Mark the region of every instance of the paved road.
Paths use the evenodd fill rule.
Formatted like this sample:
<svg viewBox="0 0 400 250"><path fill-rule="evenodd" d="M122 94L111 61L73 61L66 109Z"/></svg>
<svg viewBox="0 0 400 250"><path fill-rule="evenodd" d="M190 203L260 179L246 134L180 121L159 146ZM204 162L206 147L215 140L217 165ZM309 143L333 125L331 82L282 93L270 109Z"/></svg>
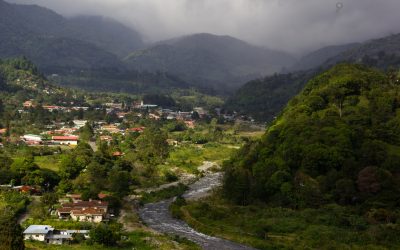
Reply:
<svg viewBox="0 0 400 250"><path fill-rule="evenodd" d="M253 248L242 245L226 240L206 235L196 231L193 229L186 223L180 220L174 219L170 214L168 209L173 200L174 199L170 199L159 202L147 204L138 211L141 218L148 226L157 231L163 233L179 235L179 236L184 237L196 243L206 250L256 250ZM219 185L221 180L222 175L219 173L214 173L206 176L190 186L190 189L183 196L187 199L197 199L206 196L210 190Z"/></svg>

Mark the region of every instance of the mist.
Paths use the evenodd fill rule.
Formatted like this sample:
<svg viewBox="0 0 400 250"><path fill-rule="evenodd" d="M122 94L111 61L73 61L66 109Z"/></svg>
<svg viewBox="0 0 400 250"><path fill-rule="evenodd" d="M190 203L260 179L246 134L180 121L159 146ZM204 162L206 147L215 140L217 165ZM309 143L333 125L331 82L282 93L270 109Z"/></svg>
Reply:
<svg viewBox="0 0 400 250"><path fill-rule="evenodd" d="M79 15L100 15L113 18L135 29L141 33L145 41L152 42L189 34L205 32L220 35L228 35L236 37L256 45L298 54L304 53L324 46L364 41L400 32L400 16L397 12L400 8L400 0L344 0L340 1L334 0L30 0L6 0L9 2L29 4L35 4L49 8L67 17Z"/></svg>

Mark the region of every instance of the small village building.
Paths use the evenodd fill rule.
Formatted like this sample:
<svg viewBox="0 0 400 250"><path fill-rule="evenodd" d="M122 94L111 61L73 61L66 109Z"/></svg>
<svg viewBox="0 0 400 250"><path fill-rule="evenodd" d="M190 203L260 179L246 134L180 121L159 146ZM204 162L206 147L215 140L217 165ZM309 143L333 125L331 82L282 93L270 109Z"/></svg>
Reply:
<svg viewBox="0 0 400 250"><path fill-rule="evenodd" d="M106 131L112 134L116 133L120 133L120 129L115 125L105 125L101 126L100 130L102 131Z"/></svg>
<svg viewBox="0 0 400 250"><path fill-rule="evenodd" d="M77 145L79 140L79 137L77 136L73 136L69 135L71 136L52 136L52 142L53 144L66 145Z"/></svg>
<svg viewBox="0 0 400 250"><path fill-rule="evenodd" d="M125 131L127 132L131 132L132 133L136 132L141 133L144 131L145 127L137 127L133 128L129 128Z"/></svg>
<svg viewBox="0 0 400 250"><path fill-rule="evenodd" d="M56 110L59 111L64 110L64 107L58 106L43 106L43 109L48 110L50 112L52 112Z"/></svg>
<svg viewBox="0 0 400 250"><path fill-rule="evenodd" d="M123 107L123 103L105 103L105 106L113 109L122 109Z"/></svg>
<svg viewBox="0 0 400 250"><path fill-rule="evenodd" d="M188 128L193 129L195 128L195 122L192 120L188 120L190 121L184 121L185 124Z"/></svg>
<svg viewBox="0 0 400 250"><path fill-rule="evenodd" d="M40 193L40 190L32 186L24 185L20 186L14 186L13 189L18 191L22 193L31 194L36 194Z"/></svg>
<svg viewBox="0 0 400 250"><path fill-rule="evenodd" d="M47 237L50 231L51 233L54 229L54 228L48 225L31 225L23 232L24 236L24 240L31 240L42 241L42 242L46 241L46 237Z"/></svg>
<svg viewBox="0 0 400 250"><path fill-rule="evenodd" d="M85 239L89 238L89 230L58 230L48 225L31 225L23 232L24 240L34 240L44 242L50 244L60 245L66 243L68 243L73 240L73 234L83 234Z"/></svg>
<svg viewBox="0 0 400 250"><path fill-rule="evenodd" d="M103 209L95 207L90 207L92 208L84 208L80 209L72 210L70 214L72 220L79 221L84 221L89 222L98 223L102 222L105 218L105 212Z"/></svg>
<svg viewBox="0 0 400 250"><path fill-rule="evenodd" d="M73 120L73 122L76 128L79 128L77 129L84 127L86 125L87 121L88 120Z"/></svg>
<svg viewBox="0 0 400 250"><path fill-rule="evenodd" d="M112 141L114 139L110 136L106 135L102 135L101 137L100 135L100 141L104 142L108 142L108 143Z"/></svg>
<svg viewBox="0 0 400 250"><path fill-rule="evenodd" d="M118 151L114 152L113 152L112 156L116 157L120 157L124 155L122 152Z"/></svg>
<svg viewBox="0 0 400 250"><path fill-rule="evenodd" d="M33 100L28 100L24 102L23 105L24 108L28 108L35 107L34 103L33 105Z"/></svg>
<svg viewBox="0 0 400 250"><path fill-rule="evenodd" d="M26 134L26 135L21 136L21 138L26 144L31 145L38 145L43 143L42 137L39 135L30 134Z"/></svg>

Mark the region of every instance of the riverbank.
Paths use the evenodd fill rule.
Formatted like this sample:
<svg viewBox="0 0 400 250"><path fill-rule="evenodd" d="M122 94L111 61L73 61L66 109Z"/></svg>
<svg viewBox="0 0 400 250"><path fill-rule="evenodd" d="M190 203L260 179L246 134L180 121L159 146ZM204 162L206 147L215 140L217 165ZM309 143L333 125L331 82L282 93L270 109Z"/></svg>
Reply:
<svg viewBox="0 0 400 250"><path fill-rule="evenodd" d="M170 213L169 208L175 198L168 199L155 203L146 204L141 208L139 210L139 215L143 222L149 227L159 232L167 234L178 235L194 242L206 250L213 250L217 249L226 250L255 250L253 248L226 240L220 238L214 237L198 232L189 226L186 222L173 218ZM182 196L188 200L195 200L207 196L211 190L219 186L221 181L222 173L208 173L201 179L189 186L189 190Z"/></svg>

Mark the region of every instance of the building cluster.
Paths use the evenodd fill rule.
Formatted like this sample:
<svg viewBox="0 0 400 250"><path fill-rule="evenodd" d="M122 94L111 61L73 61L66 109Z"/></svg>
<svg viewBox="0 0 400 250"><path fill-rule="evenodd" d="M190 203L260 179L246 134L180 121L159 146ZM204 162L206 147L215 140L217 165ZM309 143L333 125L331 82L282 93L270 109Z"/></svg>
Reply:
<svg viewBox="0 0 400 250"><path fill-rule="evenodd" d="M86 106L73 106L69 107L56 105L42 105L41 107L44 109L49 111L50 112L58 111L63 112L68 112L77 111L81 110L86 111L90 108ZM37 105L32 101L34 100L26 100L22 105L24 109L35 108ZM24 112L24 110L19 110L20 113Z"/></svg>
<svg viewBox="0 0 400 250"><path fill-rule="evenodd" d="M77 145L79 140L79 136L73 135L58 135L52 136L49 138L44 138L43 136L39 135L29 134L27 134L20 137L21 141L28 145Z"/></svg>
<svg viewBox="0 0 400 250"><path fill-rule="evenodd" d="M66 196L73 201L71 202L61 203L61 207L57 209L56 213L60 220L65 220L84 221L97 223L109 220L110 215L108 207L108 202L100 200L96 200L82 201L80 194L73 194L71 195Z"/></svg>

